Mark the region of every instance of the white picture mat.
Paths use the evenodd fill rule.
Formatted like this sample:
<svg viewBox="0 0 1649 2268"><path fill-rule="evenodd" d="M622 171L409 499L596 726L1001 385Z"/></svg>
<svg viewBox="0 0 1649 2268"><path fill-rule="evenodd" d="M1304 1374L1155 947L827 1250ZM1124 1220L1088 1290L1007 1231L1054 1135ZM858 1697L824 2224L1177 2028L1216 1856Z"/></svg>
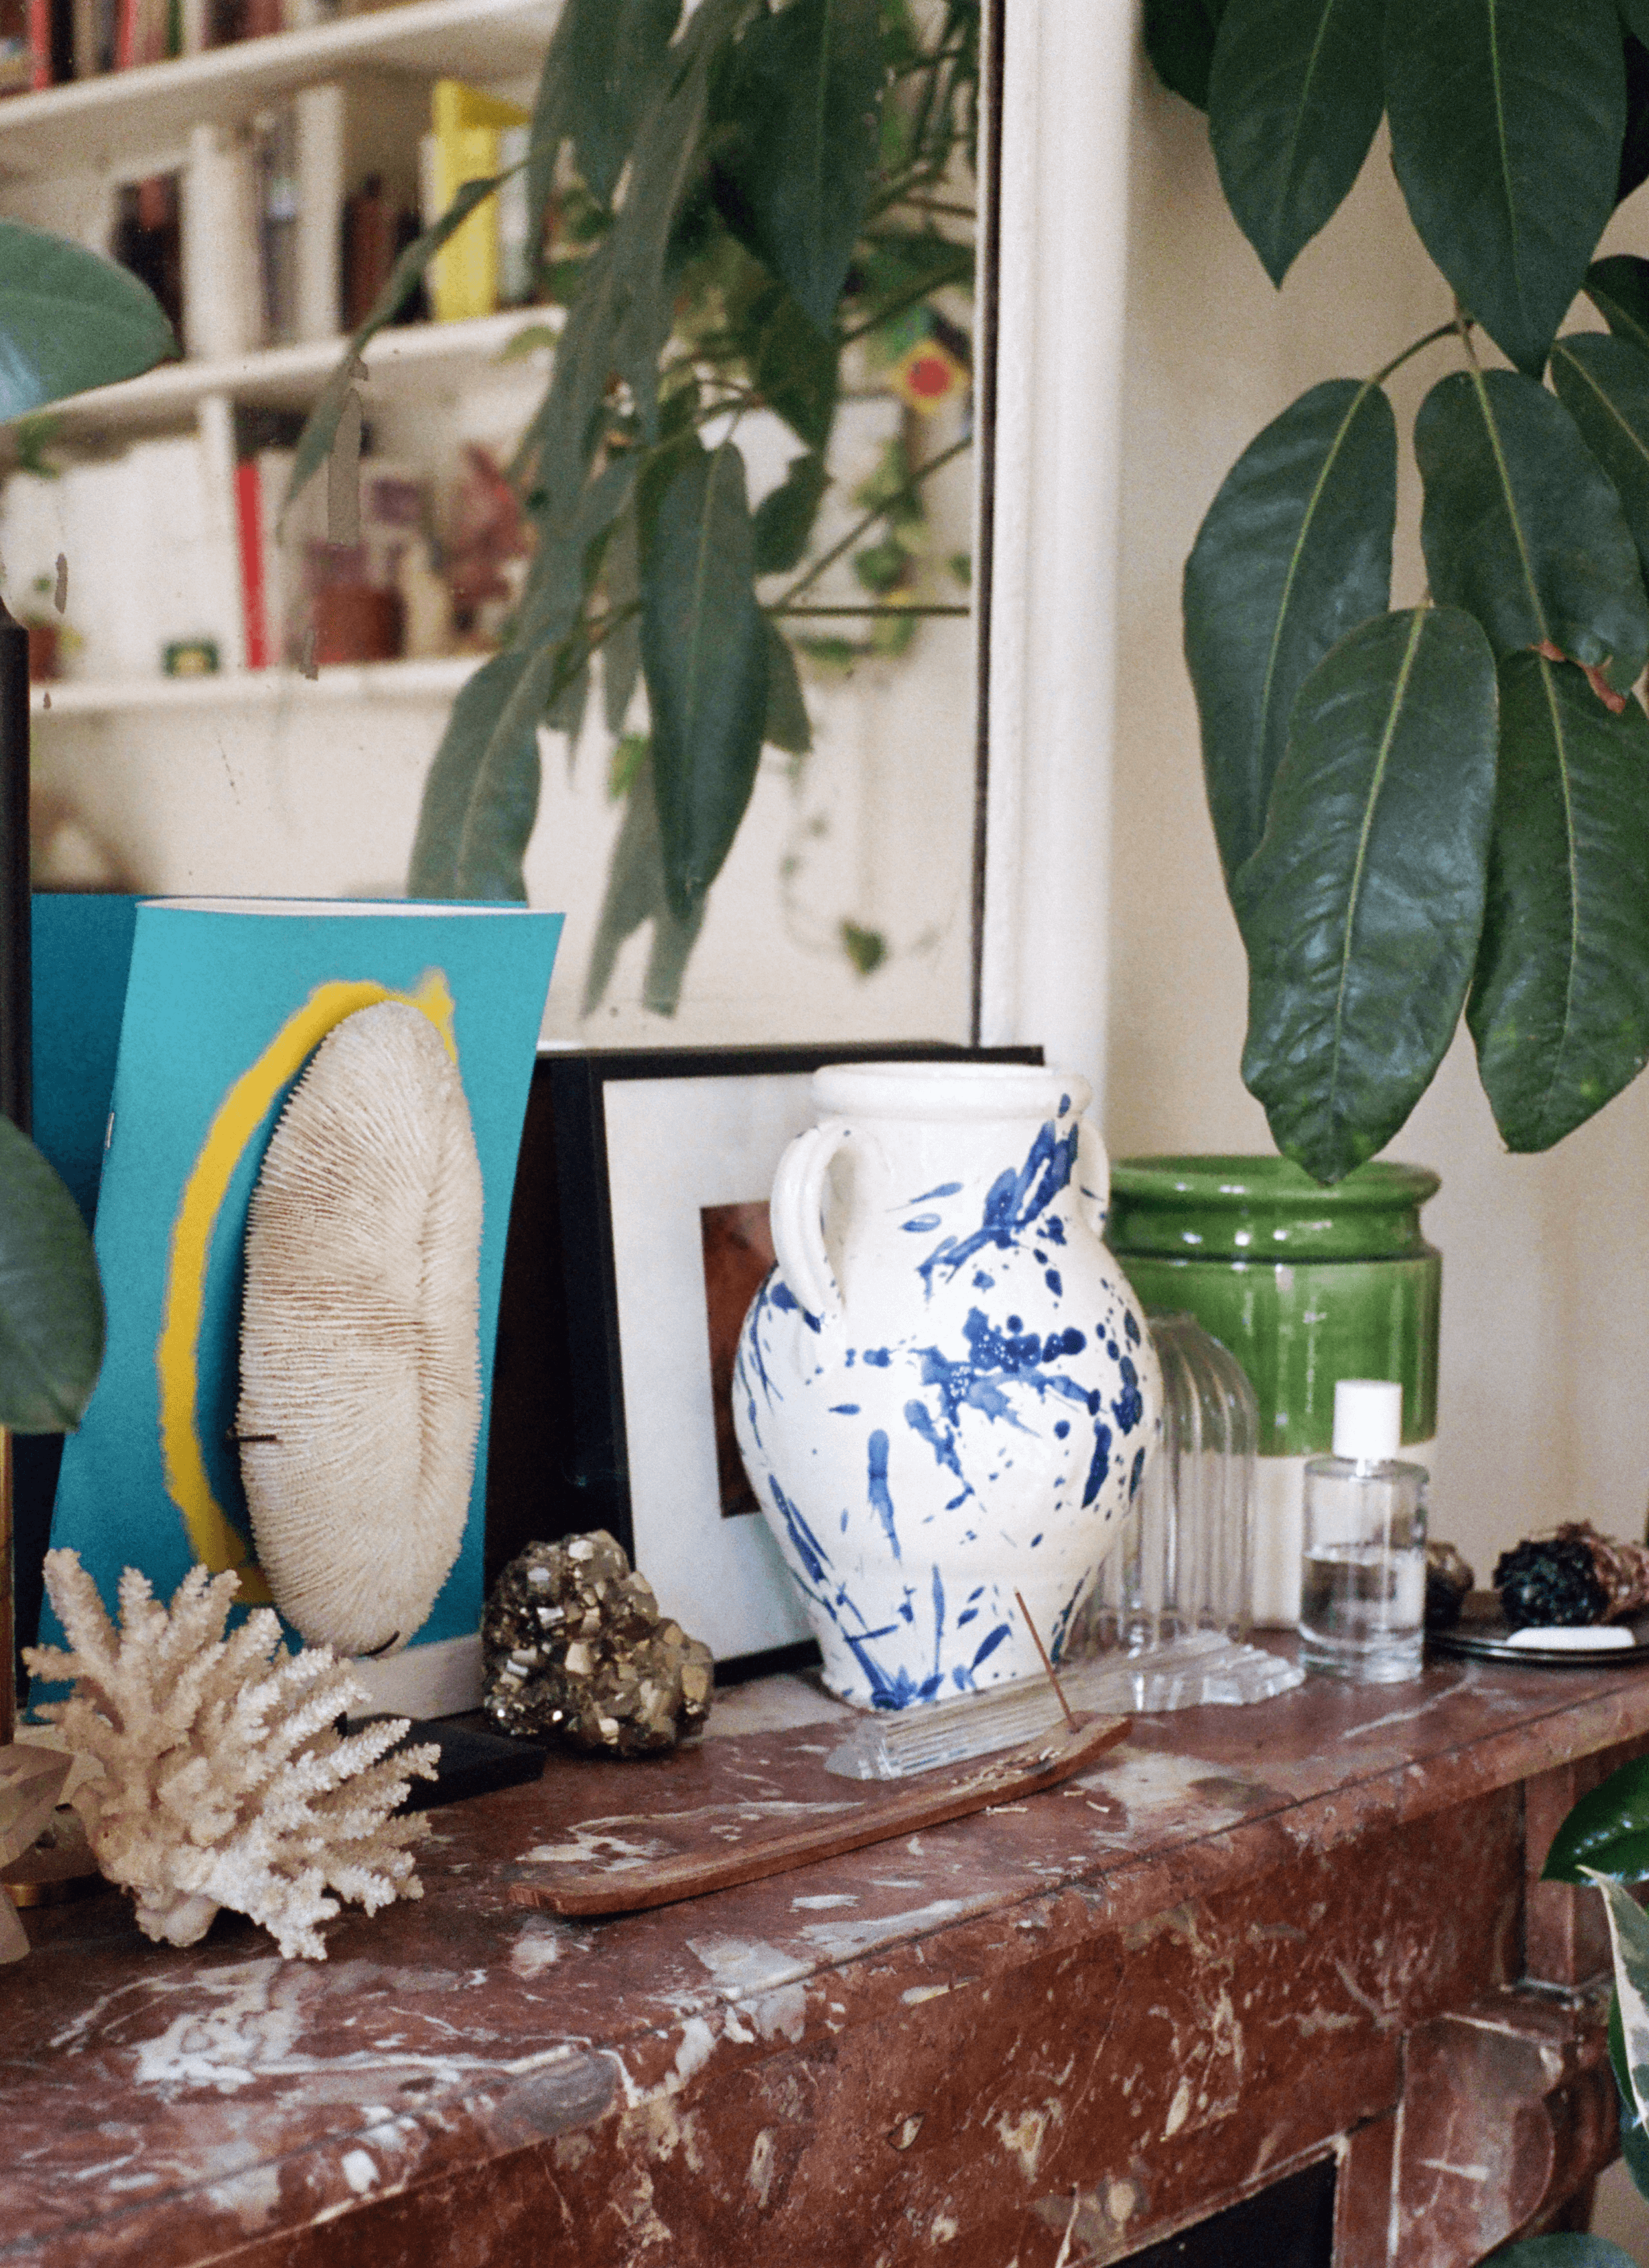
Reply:
<svg viewBox="0 0 1649 2268"><path fill-rule="evenodd" d="M635 1559L665 1609L723 1660L808 1638L806 1617L764 1519L755 1513L723 1517L716 1454L701 1208L765 1199L786 1144L816 1120L809 1072L608 1080L603 1087L617 1309Z"/></svg>

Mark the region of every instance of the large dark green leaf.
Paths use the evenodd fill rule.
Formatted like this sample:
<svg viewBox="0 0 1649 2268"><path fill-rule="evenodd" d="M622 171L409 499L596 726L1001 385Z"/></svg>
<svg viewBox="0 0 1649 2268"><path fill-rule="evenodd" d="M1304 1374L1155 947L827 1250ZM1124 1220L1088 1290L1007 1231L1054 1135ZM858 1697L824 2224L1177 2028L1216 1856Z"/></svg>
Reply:
<svg viewBox="0 0 1649 2268"><path fill-rule="evenodd" d="M754 538L741 457L731 443L709 454L694 443L644 506L642 533L642 654L652 725L652 759L669 902L679 922L690 921L726 857L753 790L762 739L768 688L767 625L753 594Z"/></svg>
<svg viewBox="0 0 1649 2268"><path fill-rule="evenodd" d="M91 1240L74 1199L40 1152L10 1121L0 1117L0 1425L27 1433L63 1432L77 1427L98 1377L103 1353L105 1310Z"/></svg>
<svg viewBox="0 0 1649 2268"><path fill-rule="evenodd" d="M1388 401L1380 389L1344 379L1314 387L1256 437L1227 475L1202 524L1184 575L1185 652L1198 703L1208 799L1227 882L1260 843L1273 777L1283 755L1293 698L1310 670L1343 635L1388 606L1396 483L1396 429Z"/></svg>
<svg viewBox="0 0 1649 2268"><path fill-rule="evenodd" d="M170 324L151 291L131 273L77 244L15 222L0 220L0 422L8 423L54 401L92 387L134 377L180 351Z"/></svg>
<svg viewBox="0 0 1649 2268"><path fill-rule="evenodd" d="M1649 353L1649 261L1637 255L1619 254L1594 262L1587 270L1584 287L1615 335Z"/></svg>
<svg viewBox="0 0 1649 2268"><path fill-rule="evenodd" d="M1468 1012L1483 1081L1502 1136L1513 1152L1545 1150L1591 1116L1633 1079L1649 1058L1649 723L1634 698L1617 717L1605 711L1578 669L1520 654L1501 664L1500 771L1483 945Z"/></svg>
<svg viewBox="0 0 1649 2268"><path fill-rule="evenodd" d="M1147 55L1159 77L1172 90L1199 108L1207 110L1211 70L1224 0L1145 0L1144 38Z"/></svg>
<svg viewBox="0 0 1649 2268"><path fill-rule="evenodd" d="M1649 51L1640 40L1628 33L1623 45L1627 91L1627 121L1616 190L1616 204L1622 202L1649 176Z"/></svg>
<svg viewBox="0 0 1649 2268"><path fill-rule="evenodd" d="M553 188L556 159L563 140L572 141L578 174L600 204L609 205L640 120L654 94L670 40L680 18L682 0L566 0L546 56L535 101L529 154L528 192L531 210L542 214Z"/></svg>
<svg viewBox="0 0 1649 2268"><path fill-rule="evenodd" d="M1581 334L1558 339L1552 352L1552 377L1557 392L1592 453L1609 476L1618 495L1644 570L1649 572L1649 357L1623 339L1595 334Z"/></svg>
<svg viewBox="0 0 1649 2268"><path fill-rule="evenodd" d="M812 732L794 654L789 643L769 617L766 622L768 653L768 690L763 727L763 741L793 755L805 755L812 751Z"/></svg>
<svg viewBox="0 0 1649 2268"><path fill-rule="evenodd" d="M792 0L781 11L761 16L740 44L728 97L736 140L721 162L723 174L736 199L748 239L822 335L830 335L866 203L877 150L877 115L883 77L879 0Z"/></svg>
<svg viewBox="0 0 1649 2268"><path fill-rule="evenodd" d="M1351 633L1317 666L1300 690L1261 848L1237 876L1233 894L1249 958L1249 1029L1241 1067L1245 1082L1263 1104L1277 1145L1322 1182L1339 1181L1395 1134L1432 1077L1457 1025L1479 939L1495 777L1495 674L1486 639L1468 614L1427 607L1383 617Z"/></svg>
<svg viewBox="0 0 1649 2268"><path fill-rule="evenodd" d="M1541 1880L1579 1884L1586 1881L1586 1868L1634 1881L1649 1876L1649 1758L1637 1758L1617 1769L1577 1802L1566 1815L1552 1841L1542 1869Z"/></svg>
<svg viewBox="0 0 1649 2268"><path fill-rule="evenodd" d="M784 482L763 498L755 514L755 557L757 574L789 572L799 563L829 479L823 457L813 452L791 460Z"/></svg>
<svg viewBox="0 0 1649 2268"><path fill-rule="evenodd" d="M347 401L360 372L359 357L366 343L394 319L439 250L477 206L492 195L507 175L501 175L464 182L445 213L401 251L375 304L353 334L308 417L298 439L283 508L287 508L329 456Z"/></svg>
<svg viewBox="0 0 1649 2268"><path fill-rule="evenodd" d="M1565 0L1559 28L1546 0L1388 0L1385 85L1395 166L1416 230L1464 305L1519 368L1538 378L1559 323L1578 291L1616 198L1626 113L1622 34L1613 0Z"/></svg>
<svg viewBox="0 0 1649 2268"><path fill-rule="evenodd" d="M645 922L652 923L652 938L643 987L643 1004L650 1012L668 1016L675 1013L686 966L702 926L705 907L703 900L685 922L678 920L668 905L651 756L644 755L630 786L623 821L611 856L607 886L586 978L583 1013L592 1015L606 996L620 949Z"/></svg>
<svg viewBox="0 0 1649 2268"><path fill-rule="evenodd" d="M639 622L639 571L636 513L625 512L615 524L605 556L605 592L616 624L601 644L601 661L605 722L614 735L622 733L640 669Z"/></svg>
<svg viewBox="0 0 1649 2268"><path fill-rule="evenodd" d="M1358 176L1382 111L1381 38L1384 0L1228 0L1219 29L1208 88L1211 137L1226 201L1275 284L1280 285L1295 256L1338 208Z"/></svg>
<svg viewBox="0 0 1649 2268"><path fill-rule="evenodd" d="M744 312L740 334L756 392L810 449L822 451L828 443L836 410L839 378L837 347L817 330L784 286L773 284L759 295Z"/></svg>
<svg viewBox="0 0 1649 2268"><path fill-rule="evenodd" d="M669 49L659 88L637 133L629 174L617 219L585 264L585 273L559 342L549 390L524 435L518 461L531 464L551 523L572 512L603 426L610 381L615 374L626 383L644 438L656 440L659 431L659 365L674 316L669 252L674 233L705 161L704 143L711 77L748 0L702 0L682 37Z"/></svg>
<svg viewBox="0 0 1649 2268"><path fill-rule="evenodd" d="M1415 447L1424 484L1422 541L1434 597L1468 608L1483 624L1498 657L1549 643L1625 690L1649 659L1649 612L1634 546L1617 497L1562 403L1535 381L1514 372L1475 370L1450 374L1431 390L1416 420Z"/></svg>
<svg viewBox="0 0 1649 2268"><path fill-rule="evenodd" d="M531 657L525 651L507 650L490 659L459 692L424 786L408 883L409 896L445 901L458 896L458 857L476 781L503 714L521 681ZM518 735L514 754L518 768L534 774L538 764L535 724L528 724ZM519 898L526 895L523 888L505 895Z"/></svg>

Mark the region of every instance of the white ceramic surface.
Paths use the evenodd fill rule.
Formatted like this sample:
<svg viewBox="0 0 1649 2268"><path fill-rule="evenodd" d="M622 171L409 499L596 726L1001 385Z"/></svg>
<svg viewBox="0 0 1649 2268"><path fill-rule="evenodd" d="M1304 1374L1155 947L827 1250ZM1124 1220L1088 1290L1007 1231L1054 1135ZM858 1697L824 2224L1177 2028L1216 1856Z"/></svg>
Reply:
<svg viewBox="0 0 1649 2268"><path fill-rule="evenodd" d="M781 1163L770 1207L777 1263L746 1317L734 1381L734 1422L753 1486L806 1604L832 1690L858 1704L894 1709L1034 1674L1038 1657L1013 1601L1018 1590L1055 1656L1119 1528L1157 1430L1160 1395L1156 1361L1137 1304L1101 1239L1109 1176L1083 1080L1034 1067L974 1063L829 1066L813 1083L822 1121L792 1143Z"/></svg>

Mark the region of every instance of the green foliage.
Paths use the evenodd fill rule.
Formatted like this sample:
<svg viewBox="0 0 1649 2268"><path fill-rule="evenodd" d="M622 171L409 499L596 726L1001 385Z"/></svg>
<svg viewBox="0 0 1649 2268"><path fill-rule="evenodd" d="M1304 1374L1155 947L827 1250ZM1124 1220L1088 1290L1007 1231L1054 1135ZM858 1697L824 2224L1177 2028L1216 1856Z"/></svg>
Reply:
<svg viewBox="0 0 1649 2268"><path fill-rule="evenodd" d="M1186 654L1201 713L1207 794L1227 880L1255 850L1263 835L1271 784L1283 755L1294 698L1306 677L1343 634L1388 606L1396 499L1397 433L1389 404L1380 389L1344 379L1311 388L1258 436L1227 476L1204 521L1185 572Z"/></svg>
<svg viewBox="0 0 1649 2268"><path fill-rule="evenodd" d="M878 0L793 0L779 12L762 10L733 53L727 112L733 138L718 167L718 185L736 228L784 285L822 336L830 333L864 217L879 143L878 116L883 77Z"/></svg>
<svg viewBox="0 0 1649 2268"><path fill-rule="evenodd" d="M1455 296L1455 318L1402 349L1379 372L1313 387L1246 449L1210 506L1185 571L1184 620L1211 815L1249 963L1249 1027L1243 1067L1283 1149L1322 1181L1336 1180L1397 1131L1450 1042L1462 1004L1497 1124L1513 1150L1547 1148L1603 1106L1649 1062L1649 726L1637 689L1649 652L1649 261L1633 252L1593 258L1614 208L1649 172L1649 0L1573 0L1558 36L1541 0L1145 0L1146 47L1166 83L1209 107L1213 148L1231 210L1275 281L1351 188L1383 107L1409 216ZM1414 424L1431 622L1388 614L1398 438L1382 384L1404 361L1447 341L1461 365L1431 387ZM1557 333L1583 290L1609 328ZM1483 367L1480 332L1516 366ZM1398 698L1401 659L1415 639L1413 673Z"/></svg>
<svg viewBox="0 0 1649 2268"><path fill-rule="evenodd" d="M30 1434L64 1432L77 1426L98 1376L103 1352L104 1310L91 1240L73 1198L42 1155L7 1119L0 1118L0 1425Z"/></svg>
<svg viewBox="0 0 1649 2268"><path fill-rule="evenodd" d="M1262 845L1233 885L1250 960L1249 1034L1242 1075L1266 1108L1275 1139L1324 1180L1337 1180L1365 1160L1401 1123L1432 1078L1459 1020L1477 948L1495 775L1495 678L1488 642L1470 615L1441 606L1376 617L1336 644L1300 688Z"/></svg>
<svg viewBox="0 0 1649 2268"><path fill-rule="evenodd" d="M170 324L149 290L125 269L74 243L15 222L0 221L0 422L9 422L76 393L135 376L179 352Z"/></svg>
<svg viewBox="0 0 1649 2268"><path fill-rule="evenodd" d="M1380 48L1385 0L1265 0L1265 4L1231 7L1219 29L1208 85L1211 142L1227 202L1275 284L1279 285L1298 252L1336 211L1360 170L1381 115Z"/></svg>
<svg viewBox="0 0 1649 2268"><path fill-rule="evenodd" d="M1613 717L1574 666L1520 652L1501 665L1500 773L1482 947L1468 1014L1483 1086L1509 1149L1524 1152L1545 1149L1584 1122L1635 1077L1649 1056L1649 722L1635 698Z"/></svg>
<svg viewBox="0 0 1649 2268"><path fill-rule="evenodd" d="M979 0L946 0L918 15L896 0L565 0L545 58L526 159L528 212L549 224L544 282L568 306L546 395L527 426L513 470L536 541L509 641L457 699L426 784L409 884L414 895L517 898L540 789L539 727L575 731L599 669L601 722L622 752L608 775L624 800L590 981L595 1005L628 937L652 924L647 1005L672 1013L712 885L749 803L763 744L800 761L813 743L798 654L898 651L917 627L906 602L925 565L919 485L966 441L922 459L902 446L847 539L812 558L847 352L903 316L925 329L931 296L971 284L973 250L958 173L972 162L979 74ZM783 631L797 600L852 543L896 558L864 643L792 639ZM457 209L402 254L391 285L334 377L299 445L300 481L327 459L364 338L391 313L460 216ZM784 479L751 511L732 428L756 409L779 416L801 444ZM645 734L629 731L639 684L649 711ZM463 191L464 212L498 185L481 181Z"/></svg>
<svg viewBox="0 0 1649 2268"><path fill-rule="evenodd" d="M1561 37L1555 40L1549 0L1391 0L1387 15L1385 94L1390 120L1393 162L1417 232L1461 301L1518 368L1538 379L1559 323L1579 290L1599 236L1614 208L1626 114L1623 33L1613 0L1565 0Z"/></svg>
<svg viewBox="0 0 1649 2268"><path fill-rule="evenodd" d="M767 711L769 664L768 631L754 593L754 530L746 496L743 460L731 442L710 454L694 439L661 478L642 524L641 646L652 722L652 761L667 902L679 923L693 918L721 867L753 792Z"/></svg>
<svg viewBox="0 0 1649 2268"><path fill-rule="evenodd" d="M1420 533L1434 598L1469 608L1483 623L1498 657L1551 646L1602 674L1618 690L1631 687L1649 654L1649 610L1621 502L1560 401L1535 381L1516 373L1474 369L1444 378L1426 397L1415 423L1414 447L1426 491Z"/></svg>
<svg viewBox="0 0 1649 2268"><path fill-rule="evenodd" d="M1649 1758L1637 1758L1621 1766L1576 1803L1563 1821L1548 1852L1542 1872L1542 1880L1579 1885L1598 1874L1631 1881L1649 1878Z"/></svg>

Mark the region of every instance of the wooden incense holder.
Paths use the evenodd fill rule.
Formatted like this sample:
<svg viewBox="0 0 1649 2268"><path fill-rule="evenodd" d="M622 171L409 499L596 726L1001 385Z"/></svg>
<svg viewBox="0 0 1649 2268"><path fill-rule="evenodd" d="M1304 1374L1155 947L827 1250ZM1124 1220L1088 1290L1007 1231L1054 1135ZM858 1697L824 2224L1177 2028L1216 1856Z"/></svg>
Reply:
<svg viewBox="0 0 1649 2268"><path fill-rule="evenodd" d="M1076 1719L1070 1727L982 1762L924 1776L916 1783L882 1782L860 1800L843 1803L827 1822L755 1836L732 1848L721 1845L627 1867L548 1874L542 1881L514 1879L506 1894L518 1905L572 1917L625 1913L656 1908L765 1878L927 1829L1053 1787L1075 1775L1126 1737L1132 1719L1121 1717ZM669 1837L671 1816L661 1813L652 1824L655 1835Z"/></svg>

